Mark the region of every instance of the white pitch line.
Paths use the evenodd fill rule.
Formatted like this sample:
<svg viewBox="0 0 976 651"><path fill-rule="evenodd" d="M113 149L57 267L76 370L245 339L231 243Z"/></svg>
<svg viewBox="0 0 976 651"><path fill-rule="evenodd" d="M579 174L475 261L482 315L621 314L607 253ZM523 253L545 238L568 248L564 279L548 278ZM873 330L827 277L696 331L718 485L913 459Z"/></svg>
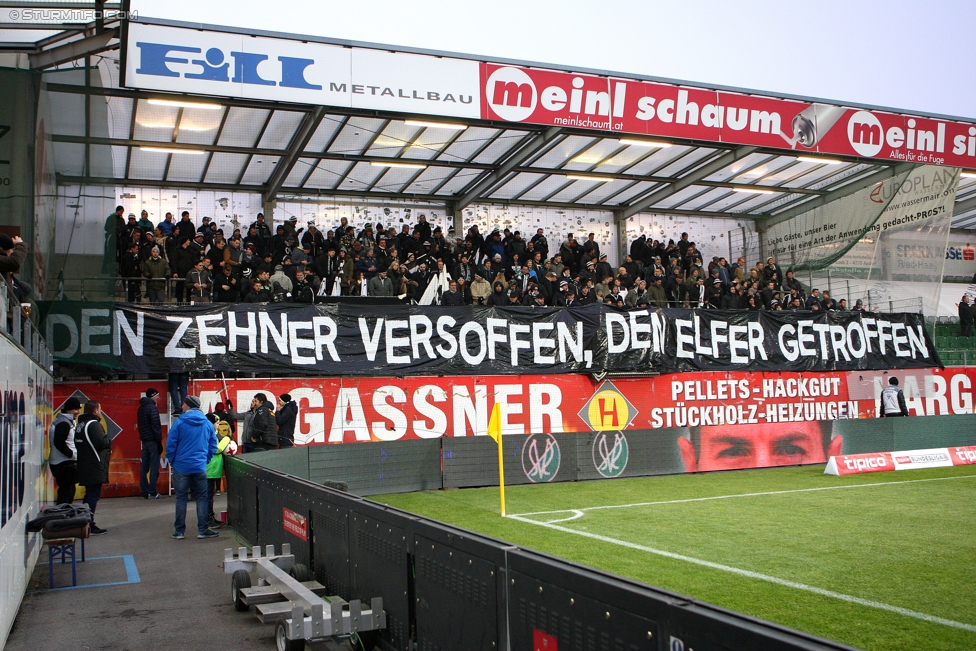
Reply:
<svg viewBox="0 0 976 651"><path fill-rule="evenodd" d="M562 532L581 536L604 542L621 546L734 574L816 594L864 606L894 613L932 623L976 633L976 626L884 603L861 598L776 577L696 558L583 531L576 530L550 523L537 521L515 515L510 515L506 517L526 523L545 527Z"/></svg>
<svg viewBox="0 0 976 651"><path fill-rule="evenodd" d="M553 522L573 520L583 516L588 511L674 504L687 503L769 495L777 495L845 489L887 486L971 478L976 478L976 474L959 476L883 482L795 489L738 494L660 501L646 502L618 505L607 505L588 507L516 514L509 517L517 518L529 516L568 513L574 513L573 517L557 520Z"/></svg>

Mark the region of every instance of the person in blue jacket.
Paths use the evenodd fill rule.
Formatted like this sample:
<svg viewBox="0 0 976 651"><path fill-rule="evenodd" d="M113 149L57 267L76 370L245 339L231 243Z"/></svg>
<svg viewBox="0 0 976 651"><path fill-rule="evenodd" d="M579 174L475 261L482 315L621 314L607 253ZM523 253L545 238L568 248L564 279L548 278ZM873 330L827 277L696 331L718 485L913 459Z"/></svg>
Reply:
<svg viewBox="0 0 976 651"><path fill-rule="evenodd" d="M192 490L196 502L198 539L216 538L220 533L208 527L208 491L206 470L208 464L218 450L214 426L201 411L201 403L198 397L190 395L185 398L182 404L182 413L169 430L166 446L166 455L171 467L176 496L174 539L181 540L185 538L188 491Z"/></svg>

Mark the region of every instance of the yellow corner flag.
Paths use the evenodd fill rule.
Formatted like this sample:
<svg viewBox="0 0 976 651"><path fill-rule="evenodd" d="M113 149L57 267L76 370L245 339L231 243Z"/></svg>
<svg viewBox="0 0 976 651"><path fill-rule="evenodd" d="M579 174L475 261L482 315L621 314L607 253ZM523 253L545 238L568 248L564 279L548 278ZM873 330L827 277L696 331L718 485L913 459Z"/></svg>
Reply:
<svg viewBox="0 0 976 651"><path fill-rule="evenodd" d="M504 475L504 461L500 404L496 403L493 407L489 422L487 433L497 444L498 454L500 497L500 505L502 518L506 516Z"/></svg>

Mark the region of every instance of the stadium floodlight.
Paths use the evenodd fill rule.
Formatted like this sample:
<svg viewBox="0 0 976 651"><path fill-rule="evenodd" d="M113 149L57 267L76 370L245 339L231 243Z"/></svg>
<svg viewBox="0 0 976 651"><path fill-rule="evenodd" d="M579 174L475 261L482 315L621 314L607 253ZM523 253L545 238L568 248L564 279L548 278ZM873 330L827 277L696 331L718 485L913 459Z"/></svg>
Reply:
<svg viewBox="0 0 976 651"><path fill-rule="evenodd" d="M467 125L451 123L442 123L433 121L413 120L405 120L403 124L411 126L419 126L423 127L445 129L459 131L468 129Z"/></svg>
<svg viewBox="0 0 976 651"><path fill-rule="evenodd" d="M191 102L179 100L157 99L148 99L147 103L152 105L167 106L181 108L192 108L206 110L220 110L224 107L220 104L208 103Z"/></svg>
<svg viewBox="0 0 976 651"><path fill-rule="evenodd" d="M140 151L175 154L182 154L201 155L206 153L206 150L174 148L159 147L145 146L140 146Z"/></svg>
<svg viewBox="0 0 976 651"><path fill-rule="evenodd" d="M565 177L571 180L575 180L597 182L611 182L615 180L613 177L593 176L579 175L575 175L569 174Z"/></svg>
<svg viewBox="0 0 976 651"><path fill-rule="evenodd" d="M371 161L370 166L381 167L416 169L426 169L428 165L405 163L386 162L378 161Z"/></svg>
<svg viewBox="0 0 976 651"><path fill-rule="evenodd" d="M664 148L668 148L672 146L671 143L656 141L633 139L626 138L622 139L619 139L619 143L625 145L629 145L643 147Z"/></svg>
<svg viewBox="0 0 976 651"><path fill-rule="evenodd" d="M961 177L966 178L972 179L976 179L976 171L964 171L962 172L961 173Z"/></svg>
<svg viewBox="0 0 976 651"><path fill-rule="evenodd" d="M819 164L836 165L843 164L843 161L835 159L814 157L808 156L798 156L796 160L798 161L810 163Z"/></svg>
<svg viewBox="0 0 976 651"><path fill-rule="evenodd" d="M734 192L748 193L759 194L774 194L774 190L767 190L755 188L732 188Z"/></svg>

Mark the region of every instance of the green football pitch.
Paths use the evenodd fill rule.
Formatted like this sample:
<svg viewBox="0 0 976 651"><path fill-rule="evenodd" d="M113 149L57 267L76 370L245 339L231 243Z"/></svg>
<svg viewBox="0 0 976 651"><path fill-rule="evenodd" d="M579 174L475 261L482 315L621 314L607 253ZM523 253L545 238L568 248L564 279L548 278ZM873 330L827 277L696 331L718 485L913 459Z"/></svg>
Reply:
<svg viewBox="0 0 976 651"><path fill-rule="evenodd" d="M976 649L976 466L844 477L824 476L822 466L801 467L509 487L507 494L509 518L500 518L498 488L433 491L377 497L379 501L454 525L853 646L871 650Z"/></svg>

